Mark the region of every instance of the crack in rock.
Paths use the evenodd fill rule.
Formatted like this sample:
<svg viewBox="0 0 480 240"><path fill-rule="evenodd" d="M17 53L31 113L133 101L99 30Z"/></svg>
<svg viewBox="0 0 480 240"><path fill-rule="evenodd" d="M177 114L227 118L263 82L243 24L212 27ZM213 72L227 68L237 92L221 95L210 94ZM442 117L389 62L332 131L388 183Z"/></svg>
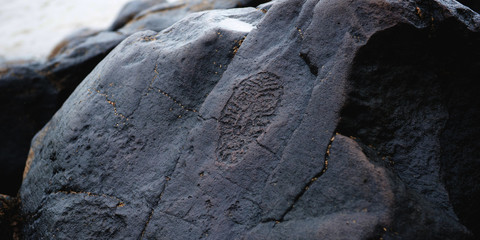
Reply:
<svg viewBox="0 0 480 240"><path fill-rule="evenodd" d="M117 197L105 194L99 194L90 192L82 191L65 190L61 190L53 193L54 194L61 194L76 195L80 194L81 195L85 195L94 197L98 197L109 198L119 202L116 206L119 207L124 207L125 205L124 201L120 199Z"/></svg>
<svg viewBox="0 0 480 240"><path fill-rule="evenodd" d="M141 234L138 239L143 239L144 236L146 232L148 226L152 218L155 211L155 208L159 205L165 191L168 185L168 181L169 181L172 179L168 176L170 176L174 173L177 168L178 163L180 158L180 156L178 156L176 160L174 165L175 167L167 174L166 175L165 179L166 181L160 193L157 198L157 200L150 210L149 216L147 219L141 232Z"/></svg>
<svg viewBox="0 0 480 240"><path fill-rule="evenodd" d="M307 182L300 192L296 195L294 199L292 204L287 208L281 216L280 218L276 219L268 219L264 222L275 221L275 224L277 224L284 221L285 216L293 209L295 205L311 186L314 182L315 182L327 171L328 167L328 162L330 158L330 150L332 146L334 140L337 133L335 133L331 138L328 145L327 146L324 157L324 165L321 171L319 172Z"/></svg>

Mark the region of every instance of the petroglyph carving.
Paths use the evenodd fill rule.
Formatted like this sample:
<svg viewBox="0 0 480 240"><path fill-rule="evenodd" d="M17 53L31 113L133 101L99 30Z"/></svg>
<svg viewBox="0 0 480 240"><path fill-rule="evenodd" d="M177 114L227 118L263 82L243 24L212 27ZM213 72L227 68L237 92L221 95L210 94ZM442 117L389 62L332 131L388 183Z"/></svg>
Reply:
<svg viewBox="0 0 480 240"><path fill-rule="evenodd" d="M280 84L279 77L274 74L265 72L261 72L242 81L235 87L232 95L225 106L219 120L221 133L217 148L217 161L229 164L234 164L242 160L250 145L256 139L264 133L271 120L278 105L280 103L283 92L283 86Z"/></svg>

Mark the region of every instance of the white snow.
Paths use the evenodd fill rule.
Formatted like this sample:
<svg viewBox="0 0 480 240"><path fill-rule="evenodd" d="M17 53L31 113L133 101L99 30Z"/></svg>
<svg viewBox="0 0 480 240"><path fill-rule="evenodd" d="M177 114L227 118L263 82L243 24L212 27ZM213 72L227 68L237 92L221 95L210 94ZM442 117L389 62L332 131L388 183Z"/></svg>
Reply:
<svg viewBox="0 0 480 240"><path fill-rule="evenodd" d="M116 16L125 3L130 0L0 0L0 59L9 60L26 60L30 59L39 60L45 59L56 44L69 34L82 28L103 29L107 28L113 21Z"/></svg>
<svg viewBox="0 0 480 240"><path fill-rule="evenodd" d="M224 19L218 23L221 28L222 26L222 28L234 31L245 32L250 32L254 27L254 26L248 23L241 21L237 19L225 18L227 19Z"/></svg>

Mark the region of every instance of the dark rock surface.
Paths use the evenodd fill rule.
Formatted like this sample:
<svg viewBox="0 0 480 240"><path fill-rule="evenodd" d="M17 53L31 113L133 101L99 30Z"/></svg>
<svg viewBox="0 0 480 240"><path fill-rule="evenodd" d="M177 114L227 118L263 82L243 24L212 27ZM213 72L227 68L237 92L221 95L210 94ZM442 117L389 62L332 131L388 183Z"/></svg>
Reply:
<svg viewBox="0 0 480 240"><path fill-rule="evenodd" d="M181 12L176 11L177 3L168 3L163 0L144 0L140 1L133 1L125 6L112 26L110 31L101 32L84 29L70 35L57 45L50 55L47 63L36 63L14 64L5 68L0 68L0 121L0 174L0 193L16 195L21 183L21 177L25 164L30 142L35 133L41 129L78 85L109 52L124 39L135 32L148 29L158 31L165 29L191 12L207 9L257 4L264 1L228 0L211 0L207 2L198 0L184 1L180 5L189 7ZM121 32L114 31L123 26L130 21L129 27L125 27ZM138 17L132 20L133 16L141 13ZM153 6L153 10L145 10ZM150 17L144 19L145 14Z"/></svg>
<svg viewBox="0 0 480 240"><path fill-rule="evenodd" d="M21 225L20 225L22 221L19 214L19 208L20 204L19 203L18 198L14 198L9 196L0 194L0 239L20 239Z"/></svg>
<svg viewBox="0 0 480 240"><path fill-rule="evenodd" d="M89 74L45 127L34 138L20 193L24 223L23 233L30 238L69 238L200 239L478 239L478 216L480 147L474 137L480 133L479 68L480 16L454 1L390 1L290 0L276 2L259 9L217 10L193 14L161 32L145 31L130 36L116 48Z"/></svg>
<svg viewBox="0 0 480 240"><path fill-rule="evenodd" d="M480 172L480 153L480 143L474 139L480 132L480 99L476 96L479 91L480 62L472 59L480 59L480 34L468 31L457 20L449 19L432 29L424 29L418 30L403 24L374 35L367 46L363 47L356 58L352 72L352 78L357 80L351 84L348 102L341 115L342 121L338 131L358 137L366 144L374 146L378 156L390 162L398 175L406 185L420 193L428 200L446 208L450 201L461 222L479 235L480 223L476 218L480 212L480 208L475 206L480 200Z"/></svg>
<svg viewBox="0 0 480 240"><path fill-rule="evenodd" d="M159 33L149 31L136 34L124 41L99 65L78 88L86 91L73 93L83 96L77 101L67 101L62 109L80 114L70 119L74 124L51 121L33 140L31 164L26 164L30 169L27 176L44 176L45 180L25 178L25 185L35 182L36 189L24 188L22 192L27 195L23 209L31 222L25 229L27 235L35 238L66 237L79 231L77 224L90 224L91 218L85 218L72 208L88 203L82 211L98 221L85 235L76 235L82 238L106 238L136 238L142 235L147 220L159 196L159 191L175 167L185 136L191 130L181 125L197 121L197 104L203 101L222 75L245 36L265 13L252 8L197 14L175 26L182 26L182 31L166 31ZM119 168L127 177L124 182L105 170ZM93 152L97 150L121 162L99 162L106 157ZM56 136L49 134L59 126L65 124L71 125ZM37 161L44 154L48 154L50 163L46 166ZM110 79L107 84L102 82L106 73L114 75L117 80ZM82 168L84 164L97 166L94 173ZM145 159L150 163L136 164L134 159ZM95 187L91 182L103 181L106 185ZM84 163L77 162L78 157L91 159ZM43 195L46 191L52 194L47 201ZM109 135L123 129L116 138ZM132 161L132 166L124 165L123 160ZM61 151L57 148L60 142L66 148ZM128 196L134 192L139 193L134 199ZM155 131L163 132L164 136L156 136ZM71 211L68 215L58 214L62 211ZM141 157L130 155L141 151ZM68 185L56 184L57 179ZM78 111L77 107L85 108L85 112ZM165 164L156 165L160 158ZM123 150L114 149L118 145L122 146ZM183 92L176 92L175 88L181 88ZM142 125L142 130L132 127ZM43 148L44 144L50 144L49 148ZM57 233L52 232L58 228L62 230ZM83 135L92 130L92 135ZM57 141L64 138L68 134L68 139ZM160 148L166 153L159 153ZM44 223L48 218L51 223ZM69 162L64 166L64 160ZM101 150L98 144L103 145Z"/></svg>
<svg viewBox="0 0 480 240"><path fill-rule="evenodd" d="M29 63L11 66L0 70L0 137L0 192L10 195L16 195L21 183L22 174L25 164L31 139L49 120L75 88L94 67L102 59L120 42L127 36L112 32L95 33L87 38L76 38L74 45L68 44L46 63Z"/></svg>
<svg viewBox="0 0 480 240"><path fill-rule="evenodd" d="M39 74L31 68L27 67L14 67L4 71L0 75L0 107L3 111L0 115L0 137L0 150L1 148L0 161L1 165L0 174L1 192L7 194L15 196L21 183L23 170L29 146L31 139L37 131L37 129L42 128L55 112L56 89L48 81L45 77Z"/></svg>

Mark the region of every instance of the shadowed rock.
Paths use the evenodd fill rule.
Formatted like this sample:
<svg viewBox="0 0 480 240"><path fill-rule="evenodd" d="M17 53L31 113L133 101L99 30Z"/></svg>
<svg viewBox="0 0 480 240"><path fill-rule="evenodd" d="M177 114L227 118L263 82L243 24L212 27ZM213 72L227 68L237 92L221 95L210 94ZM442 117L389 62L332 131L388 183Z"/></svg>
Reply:
<svg viewBox="0 0 480 240"><path fill-rule="evenodd" d="M37 131L42 128L75 88L102 58L127 36L112 32L102 32L76 41L75 46L58 51L60 52L45 64L34 63L11 66L5 69L0 70L0 120L1 124L0 129L0 162L1 166L0 171L0 192L15 196L20 186L22 173L24 168L30 141Z"/></svg>
<svg viewBox="0 0 480 240"><path fill-rule="evenodd" d="M20 239L21 227L22 220L19 214L20 213L19 208L20 202L19 204L18 198L14 198L9 196L0 194L0 239Z"/></svg>

